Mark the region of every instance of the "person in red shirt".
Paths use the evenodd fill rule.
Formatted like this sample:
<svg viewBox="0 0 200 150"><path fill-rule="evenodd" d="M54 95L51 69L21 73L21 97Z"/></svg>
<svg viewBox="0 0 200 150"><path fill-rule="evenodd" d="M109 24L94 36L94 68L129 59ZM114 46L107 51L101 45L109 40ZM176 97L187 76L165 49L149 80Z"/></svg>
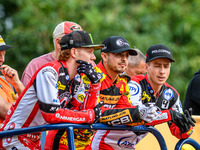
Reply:
<svg viewBox="0 0 200 150"><path fill-rule="evenodd" d="M60 43L61 38L65 35L72 32L73 31L82 31L82 29L80 25L74 22L68 21L64 21L60 23L55 27L55 28L52 35L53 39L54 49L53 51L38 57L33 59L29 63L26 67L22 75L22 76L21 80L25 87L28 83L29 83L32 77L39 68L43 65L49 62L51 62L58 59L59 54L61 50Z"/></svg>

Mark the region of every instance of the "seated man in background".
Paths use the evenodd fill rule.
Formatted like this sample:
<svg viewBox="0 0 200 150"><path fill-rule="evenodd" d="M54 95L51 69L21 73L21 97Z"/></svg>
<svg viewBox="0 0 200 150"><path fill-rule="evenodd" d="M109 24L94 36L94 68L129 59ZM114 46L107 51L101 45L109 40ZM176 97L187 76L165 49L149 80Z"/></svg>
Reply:
<svg viewBox="0 0 200 150"><path fill-rule="evenodd" d="M141 50L135 49L137 51L138 55L129 56L128 61L128 65L125 71L126 74L131 77L132 76L138 75L141 74L145 74L146 72L146 59L145 55L140 51Z"/></svg>
<svg viewBox="0 0 200 150"><path fill-rule="evenodd" d="M12 48L12 46L6 45L2 37L0 35L0 71L3 75L4 76L0 76L0 123L2 123L5 118L6 115L11 106L17 98L21 93L23 91L24 87L19 78L18 74L16 70L8 66L3 64L5 60L5 54L8 49ZM14 91L14 90L15 89L16 93L17 91L17 96ZM11 86L15 87L13 88Z"/></svg>

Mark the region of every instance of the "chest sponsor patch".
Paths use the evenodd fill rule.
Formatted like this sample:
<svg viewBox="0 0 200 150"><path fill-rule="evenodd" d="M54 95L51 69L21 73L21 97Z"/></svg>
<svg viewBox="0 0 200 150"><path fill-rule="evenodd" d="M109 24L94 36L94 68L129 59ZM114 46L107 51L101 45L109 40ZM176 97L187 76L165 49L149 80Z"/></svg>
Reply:
<svg viewBox="0 0 200 150"><path fill-rule="evenodd" d="M77 98L78 100L83 102L85 96L82 94L78 94Z"/></svg>
<svg viewBox="0 0 200 150"><path fill-rule="evenodd" d="M150 102L151 98L146 92L147 91L143 91L141 100L143 100L141 101L147 100L147 102Z"/></svg>
<svg viewBox="0 0 200 150"><path fill-rule="evenodd" d="M64 85L59 81L58 80L57 89L64 90L65 90L66 86Z"/></svg>
<svg viewBox="0 0 200 150"><path fill-rule="evenodd" d="M69 80L70 79L69 75L67 75L65 76L66 80Z"/></svg>
<svg viewBox="0 0 200 150"><path fill-rule="evenodd" d="M130 95L133 96L137 95L139 92L139 86L135 83L131 83L129 86Z"/></svg>
<svg viewBox="0 0 200 150"><path fill-rule="evenodd" d="M171 100L174 96L174 94L172 90L173 89L166 89L163 93L163 97L167 100Z"/></svg>
<svg viewBox="0 0 200 150"><path fill-rule="evenodd" d="M79 74L75 76L74 79L75 81L80 82L81 80L81 78Z"/></svg>
<svg viewBox="0 0 200 150"><path fill-rule="evenodd" d="M106 95L100 94L100 98L102 102L103 100L105 104L117 104L117 103L119 100L121 96L122 95L115 95L117 96L112 95L114 96L108 95Z"/></svg>

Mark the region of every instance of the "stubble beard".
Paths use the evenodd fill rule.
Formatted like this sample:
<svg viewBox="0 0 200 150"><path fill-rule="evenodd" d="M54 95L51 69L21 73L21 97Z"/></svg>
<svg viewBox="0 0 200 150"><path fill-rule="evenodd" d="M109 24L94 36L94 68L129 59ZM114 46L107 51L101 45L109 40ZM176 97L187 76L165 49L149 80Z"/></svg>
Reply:
<svg viewBox="0 0 200 150"><path fill-rule="evenodd" d="M117 66L111 65L113 64L108 62L108 64L107 64L110 70L119 74L119 73L123 73L125 70L125 68L118 68Z"/></svg>

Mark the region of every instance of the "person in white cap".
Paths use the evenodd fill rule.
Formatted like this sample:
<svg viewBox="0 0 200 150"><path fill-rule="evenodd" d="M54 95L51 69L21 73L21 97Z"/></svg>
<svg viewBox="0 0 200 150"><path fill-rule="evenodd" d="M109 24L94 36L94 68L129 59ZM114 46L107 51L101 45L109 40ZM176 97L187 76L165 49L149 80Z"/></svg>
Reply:
<svg viewBox="0 0 200 150"><path fill-rule="evenodd" d="M4 76L0 75L0 123L2 123L5 118L6 115L11 106L14 102L16 99L18 95L20 95L24 88L24 87L19 78L18 74L16 70L7 65L3 64L5 60L5 54L8 49L12 48L12 46L6 45L1 35L0 36L0 71L3 75ZM14 87L15 91L16 89L17 95L15 93L13 89Z"/></svg>
<svg viewBox="0 0 200 150"><path fill-rule="evenodd" d="M38 69L43 65L46 63L51 62L58 59L58 55L61 50L60 44L59 44L61 39L64 35L72 32L73 31L82 31L82 30L81 26L76 23L68 21L63 21L65 22L62 22L56 26L53 32L53 36L54 50L51 52L43 55L39 57L33 59L26 67L23 73L21 80L25 87L28 84L32 76L33 76L37 69Z"/></svg>

